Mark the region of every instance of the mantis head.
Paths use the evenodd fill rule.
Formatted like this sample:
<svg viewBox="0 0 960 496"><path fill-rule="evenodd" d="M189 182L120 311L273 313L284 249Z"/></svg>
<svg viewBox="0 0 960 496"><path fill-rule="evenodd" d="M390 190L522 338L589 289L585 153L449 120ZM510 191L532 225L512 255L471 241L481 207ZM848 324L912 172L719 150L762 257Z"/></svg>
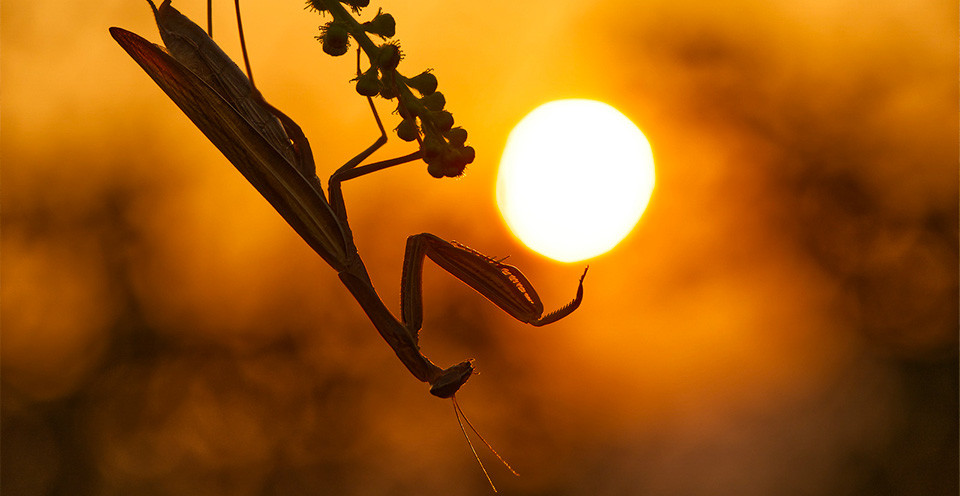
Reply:
<svg viewBox="0 0 960 496"><path fill-rule="evenodd" d="M431 383L430 393L441 398L451 398L468 379L474 371L472 358L445 369L440 376Z"/></svg>

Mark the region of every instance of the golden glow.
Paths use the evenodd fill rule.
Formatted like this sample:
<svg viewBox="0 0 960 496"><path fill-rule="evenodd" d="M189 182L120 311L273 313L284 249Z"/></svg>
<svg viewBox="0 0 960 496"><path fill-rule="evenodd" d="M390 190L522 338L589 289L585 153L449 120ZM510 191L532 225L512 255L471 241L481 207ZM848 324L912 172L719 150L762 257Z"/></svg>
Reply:
<svg viewBox="0 0 960 496"><path fill-rule="evenodd" d="M592 486L599 493L714 495L719 481L729 494L866 492L879 477L893 487L955 486L957 307L957 2L739 2L600 0L596 2L444 2L374 1L362 13L365 22L381 8L396 17L406 76L433 67L448 106L478 154L462 180L433 180L420 162L393 168L344 183L349 222L379 294L397 310L405 237L423 231L456 240L522 268L550 312L572 298L583 264L566 267L517 252L490 199L507 131L539 103L574 95L603 95L644 129L656 151L656 195L642 221L642 243L629 240L590 264L582 306L566 320L538 329L519 324L430 261L424 271L423 351L441 367L475 356L483 374L470 380L457 399L490 442L524 474L518 480L499 467L490 474L502 493L554 494ZM2 3L2 30L0 125L0 371L3 444L2 494L45 494L69 486L78 494L146 492L198 496L292 492L315 493L491 493L464 443L449 402L436 399L404 369L336 276L112 39L106 29L117 25L161 43L147 2L15 0ZM244 28L258 86L269 102L300 124L310 140L321 182L378 136L367 102L354 91L355 57L327 57L314 37L326 19L294 2L243 1ZM214 39L240 61L233 2L215 2ZM390 141L371 161L414 152L391 131L400 121L391 103L376 99ZM205 1L172 0L180 11L203 24ZM912 425L940 435L902 437ZM566 201L580 210L586 201L578 190Z"/></svg>
<svg viewBox="0 0 960 496"><path fill-rule="evenodd" d="M525 117L511 132L501 161L497 185L497 201L502 214L513 233L531 249L558 261L573 262L595 257L613 248L633 229L647 206L654 186L654 165L650 146L642 132L624 115L609 105L594 100L572 99L554 101L540 106Z"/></svg>

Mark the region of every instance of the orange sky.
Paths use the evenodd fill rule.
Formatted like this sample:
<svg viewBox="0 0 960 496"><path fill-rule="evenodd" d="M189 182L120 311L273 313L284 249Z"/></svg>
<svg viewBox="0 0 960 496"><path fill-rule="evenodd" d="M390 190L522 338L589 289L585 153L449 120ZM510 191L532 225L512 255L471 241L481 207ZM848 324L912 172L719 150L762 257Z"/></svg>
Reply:
<svg viewBox="0 0 960 496"><path fill-rule="evenodd" d="M616 250L590 261L583 306L569 318L545 328L525 328L430 264L426 270L423 352L442 367L475 356L479 371L458 397L485 434L524 476L516 481L493 469L500 486L516 494L834 494L842 487L868 494L868 474L880 471L905 488L920 465L927 480L956 482L956 463L921 456L944 448L935 439L956 439L957 253L957 5L953 2L695 2L452 2L375 2L397 18L405 74L433 67L457 123L467 129L478 158L461 180L433 180L420 162L349 182L344 191L358 247L386 304L396 311L404 239L428 231L522 267L550 310L570 300L583 264L561 264L536 255L511 236L495 207L496 164L511 127L540 103L559 98L592 98L613 104L642 128L655 151L658 184L642 223ZM349 494L428 492L482 495L486 490L448 410L408 375L331 272L110 38L106 28L118 25L159 42L146 1L91 2L7 1L2 8L0 155L2 162L2 367L5 455L23 449L27 477L3 480L38 495L73 481L91 494L190 491L197 494L258 494L291 486ZM328 58L313 37L322 20L296 2L246 2L245 31L258 86L268 100L300 123L312 143L321 180L377 137L365 103L351 88L352 57ZM900 445L919 411L945 420L916 454ZM230 5L216 5L215 37L229 54L238 54ZM203 3L178 0L175 5L194 20L203 19ZM395 137L378 157L410 153ZM66 435L50 410L74 422ZM945 389L915 391L919 380ZM388 129L399 122L381 105ZM906 374L907 363L929 375Z"/></svg>

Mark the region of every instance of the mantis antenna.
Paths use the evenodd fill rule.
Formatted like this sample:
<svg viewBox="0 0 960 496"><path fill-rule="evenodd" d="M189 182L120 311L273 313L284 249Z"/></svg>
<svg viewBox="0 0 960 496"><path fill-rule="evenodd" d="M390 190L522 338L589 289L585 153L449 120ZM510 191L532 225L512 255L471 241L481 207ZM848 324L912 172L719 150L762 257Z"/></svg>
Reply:
<svg viewBox="0 0 960 496"><path fill-rule="evenodd" d="M235 9L238 28L238 32L242 54L247 75L250 82L251 86L255 88L250 62L246 48L240 9L240 0L235 0ZM212 40L213 36L213 31L212 0L207 0L207 34Z"/></svg>
<svg viewBox="0 0 960 496"><path fill-rule="evenodd" d="M240 0L235 0L235 9L237 21L239 38L240 42L241 50L245 66L246 72L252 88L256 88L253 77L248 55L246 48L240 9ZM208 17L209 15L209 9L208 11ZM213 0L208 0L209 2ZM211 29L212 31L212 24Z"/></svg>
<svg viewBox="0 0 960 496"><path fill-rule="evenodd" d="M451 398L458 424L470 448L494 492L498 492L467 434L464 428L462 420L466 422L469 427L481 441L498 459L510 472L519 478L519 475L483 437L468 419L462 409L459 405L454 394Z"/></svg>
<svg viewBox="0 0 960 496"><path fill-rule="evenodd" d="M248 78L252 87L255 88L250 62L246 48L241 17L239 0L235 0L235 9L237 21L240 44L245 67ZM213 38L213 26L212 3L213 0L207 0L207 33L208 37Z"/></svg>

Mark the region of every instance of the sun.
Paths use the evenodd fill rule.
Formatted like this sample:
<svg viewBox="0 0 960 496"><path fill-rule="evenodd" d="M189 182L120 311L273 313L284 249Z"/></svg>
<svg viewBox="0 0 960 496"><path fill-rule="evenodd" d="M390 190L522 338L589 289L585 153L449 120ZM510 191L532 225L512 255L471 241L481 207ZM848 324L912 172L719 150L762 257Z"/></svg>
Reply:
<svg viewBox="0 0 960 496"><path fill-rule="evenodd" d="M581 261L607 252L619 243L635 226L646 208L654 187L655 176L652 152L647 139L635 124L612 106L593 100L571 99L549 102L531 111L510 133L500 164L497 183L497 202L504 219L514 234L530 248L550 258L564 262Z"/></svg>

